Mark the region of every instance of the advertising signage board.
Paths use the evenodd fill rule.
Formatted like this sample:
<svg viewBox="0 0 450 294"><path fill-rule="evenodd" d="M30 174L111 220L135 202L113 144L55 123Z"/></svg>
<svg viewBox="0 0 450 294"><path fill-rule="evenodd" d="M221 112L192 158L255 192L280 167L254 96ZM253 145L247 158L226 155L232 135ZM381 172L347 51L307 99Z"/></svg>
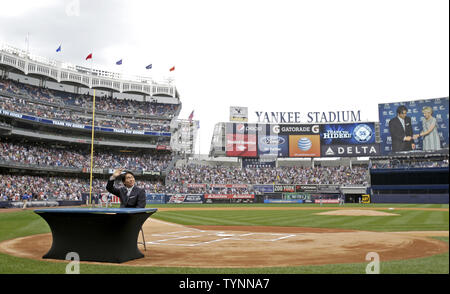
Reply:
<svg viewBox="0 0 450 294"><path fill-rule="evenodd" d="M231 156L257 158L298 157L354 157L379 155L381 151L376 139L375 128L375 123L367 122L362 123L318 124L300 124L296 125L292 124L261 124L239 123L226 123L226 155Z"/></svg>

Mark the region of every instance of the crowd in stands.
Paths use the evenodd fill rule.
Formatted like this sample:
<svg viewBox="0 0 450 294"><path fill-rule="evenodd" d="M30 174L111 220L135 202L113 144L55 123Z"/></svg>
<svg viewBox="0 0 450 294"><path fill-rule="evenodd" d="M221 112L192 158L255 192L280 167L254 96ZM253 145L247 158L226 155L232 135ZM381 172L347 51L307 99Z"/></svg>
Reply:
<svg viewBox="0 0 450 294"><path fill-rule="evenodd" d="M167 177L166 187L170 190L185 192L197 193L200 191L205 191L205 188L199 187L189 187L189 184L200 184L204 183L213 184L245 184L249 185L260 184L330 184L353 185L368 185L368 171L367 167L354 166L353 168L347 166L331 167L289 167L267 168L251 168L229 167L214 167L191 164L183 167L178 167L171 170ZM252 193L250 185L247 189L244 188L237 191L243 193Z"/></svg>
<svg viewBox="0 0 450 294"><path fill-rule="evenodd" d="M14 97L15 98L4 97L0 96L0 109L6 110L38 117L69 122L83 125L92 126L92 117L90 114L86 114L65 108L50 106L33 102L26 101L25 99ZM97 126L110 128L123 129L146 131L170 132L169 122L161 120L148 120L137 118L129 118L116 116L112 117L110 115L106 116L96 115L94 125Z"/></svg>
<svg viewBox="0 0 450 294"><path fill-rule="evenodd" d="M62 107L73 106L79 107L84 110L88 110L92 109L92 105L93 97L87 94L77 94L45 88L30 85L17 82L17 81L1 79L0 82L0 90L15 94L23 95L37 101L43 101L57 104ZM109 97L96 96L96 109L102 111L135 115L150 116L160 116L169 119L173 118L181 105L155 103L151 103L127 99L120 99Z"/></svg>
<svg viewBox="0 0 450 294"><path fill-rule="evenodd" d="M33 200L82 200L82 194L90 194L90 183L89 179L70 178L62 177L48 177L21 175L2 175L0 177L0 201L20 201L24 195L31 195ZM101 195L106 192L106 180L93 179L92 184L92 195ZM147 181L136 181L137 186L145 188L147 192L154 193L160 183Z"/></svg>
<svg viewBox="0 0 450 294"><path fill-rule="evenodd" d="M253 169L245 169L230 167L211 167L192 165L175 168L170 173L165 184L162 178L157 181L145 181L137 180L137 185L144 188L147 193L162 193L173 194L177 193L198 194L254 194L253 184L356 184L363 185L367 184L367 168L359 167L311 167L288 167ZM89 180L76 178L28 176L2 175L0 182L0 200L12 200L19 201L23 194L33 195L34 200L54 199L59 200L81 200L82 193L89 193ZM92 188L92 194L99 195L106 192L106 180L93 179ZM225 187L213 184L235 184L235 187ZM105 166L112 167L108 162L105 158ZM120 167L124 160L118 160ZM52 155L47 155L52 162Z"/></svg>
<svg viewBox="0 0 450 294"><path fill-rule="evenodd" d="M58 148L47 145L41 145L26 143L20 143L18 142L12 143L0 138L0 162L12 162L30 166L75 168L80 169L90 167L90 150L87 146L84 152L79 148ZM95 150L93 162L95 168L117 168L121 167L131 170L139 170L164 171L172 159L172 155L165 153L149 152L141 154L130 153L108 152Z"/></svg>

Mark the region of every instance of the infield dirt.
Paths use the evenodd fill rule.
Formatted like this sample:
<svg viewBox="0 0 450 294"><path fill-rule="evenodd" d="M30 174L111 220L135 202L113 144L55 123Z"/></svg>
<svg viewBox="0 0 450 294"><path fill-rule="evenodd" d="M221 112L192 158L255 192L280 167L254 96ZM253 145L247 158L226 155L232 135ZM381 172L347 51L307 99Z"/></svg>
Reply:
<svg viewBox="0 0 450 294"><path fill-rule="evenodd" d="M379 253L380 261L397 260L430 256L448 251L448 243L427 237L434 236L448 236L448 232L377 232L313 228L291 227L245 226L185 226L161 221L154 219L148 219L143 226L147 248L145 252L142 244L138 247L146 257L124 263L121 265L136 266L182 267L209 268L283 267L290 266L335 264L340 263L365 263L367 253L372 252ZM39 260L51 248L52 238L51 233L47 233L10 240L0 243L0 251L11 255Z"/></svg>

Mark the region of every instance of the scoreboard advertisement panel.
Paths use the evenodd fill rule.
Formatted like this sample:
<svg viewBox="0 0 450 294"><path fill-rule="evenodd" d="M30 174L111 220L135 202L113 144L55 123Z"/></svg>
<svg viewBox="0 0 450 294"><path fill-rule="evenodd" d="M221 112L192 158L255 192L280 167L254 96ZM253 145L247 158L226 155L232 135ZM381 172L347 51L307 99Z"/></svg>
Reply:
<svg viewBox="0 0 450 294"><path fill-rule="evenodd" d="M256 124L238 123L227 123L226 128L226 155L233 157L257 157L257 129L263 127Z"/></svg>
<svg viewBox="0 0 450 294"><path fill-rule="evenodd" d="M370 144L375 143L375 128L374 123L352 123L348 124L327 124L321 125L320 131L323 144L330 145L341 145L364 144Z"/></svg>
<svg viewBox="0 0 450 294"><path fill-rule="evenodd" d="M289 157L320 157L320 135L289 135Z"/></svg>
<svg viewBox="0 0 450 294"><path fill-rule="evenodd" d="M273 155L277 157L289 157L289 137L285 135L263 135L258 137L258 155L262 157L269 155Z"/></svg>
<svg viewBox="0 0 450 294"><path fill-rule="evenodd" d="M347 157L380 155L380 149L379 144L376 142L375 123L349 123L347 124L324 124L320 126L321 148L321 157Z"/></svg>
<svg viewBox="0 0 450 294"><path fill-rule="evenodd" d="M256 139L256 134L227 134L226 143L226 155L234 157L256 157L257 155L256 144L257 146Z"/></svg>
<svg viewBox="0 0 450 294"><path fill-rule="evenodd" d="M380 153L380 148L375 137L375 123L323 124L299 124L295 125L289 124L262 124L240 123L226 123L226 155L236 157L270 158L283 157L324 157L367 156L376 155Z"/></svg>
<svg viewBox="0 0 450 294"><path fill-rule="evenodd" d="M279 125L265 124L259 124L258 133L257 131L258 139L258 157L289 157L289 140L287 135L281 135L278 129Z"/></svg>

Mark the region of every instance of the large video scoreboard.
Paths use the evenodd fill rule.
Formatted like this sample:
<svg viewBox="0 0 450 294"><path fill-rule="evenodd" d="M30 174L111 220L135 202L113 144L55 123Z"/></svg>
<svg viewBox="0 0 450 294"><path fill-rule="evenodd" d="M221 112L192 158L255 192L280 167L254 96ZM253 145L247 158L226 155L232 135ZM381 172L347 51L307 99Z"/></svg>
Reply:
<svg viewBox="0 0 450 294"><path fill-rule="evenodd" d="M371 156L380 154L380 148L375 132L375 123L371 122L363 123L317 124L266 124L244 123L226 123L226 155L233 157L290 157L294 158L299 157L348 157Z"/></svg>
<svg viewBox="0 0 450 294"><path fill-rule="evenodd" d="M383 154L388 154L392 152L392 140L389 128L389 122L397 116L397 109L400 105L404 105L407 109L407 116L411 118L413 134L419 134L423 129L423 121L425 120L422 110L423 112L424 107L430 107L432 110L432 115L436 121L436 126L439 138L441 149L449 147L449 97L442 97L444 98L439 98L419 100L400 102L386 103L378 105L380 126L381 148ZM422 137L415 140L415 150L423 150L423 139Z"/></svg>

